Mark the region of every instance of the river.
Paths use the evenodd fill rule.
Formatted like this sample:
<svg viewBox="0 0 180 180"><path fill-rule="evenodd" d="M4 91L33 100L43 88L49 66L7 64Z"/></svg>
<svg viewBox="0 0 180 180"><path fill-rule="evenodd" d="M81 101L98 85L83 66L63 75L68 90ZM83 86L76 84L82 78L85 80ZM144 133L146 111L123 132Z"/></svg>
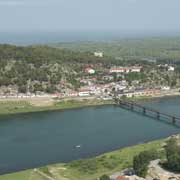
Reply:
<svg viewBox="0 0 180 180"><path fill-rule="evenodd" d="M59 162L66 162L77 159L95 156L96 155L123 147L166 137L180 132L180 128L164 122L140 115L113 105L105 105L107 106L89 107L79 109L47 112L21 114L1 117L0 124L0 174L7 173L25 169L32 168ZM141 102L141 103L168 113L175 114L180 116L180 97L170 97Z"/></svg>

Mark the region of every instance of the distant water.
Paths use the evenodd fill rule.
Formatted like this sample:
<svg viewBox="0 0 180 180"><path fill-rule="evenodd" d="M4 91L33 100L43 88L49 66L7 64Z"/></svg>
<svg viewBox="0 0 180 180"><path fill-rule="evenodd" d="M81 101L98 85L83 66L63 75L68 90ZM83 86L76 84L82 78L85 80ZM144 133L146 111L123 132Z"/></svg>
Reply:
<svg viewBox="0 0 180 180"><path fill-rule="evenodd" d="M130 31L132 32L124 31L95 31L88 32L86 31L81 32L79 31L75 31L69 32L71 31L67 32L36 32L16 33L0 32L0 44L8 44L23 45L44 44L52 43L67 42L91 41L116 41L125 38L138 38L147 37L166 36L175 36L180 35L180 33L176 32L142 32Z"/></svg>
<svg viewBox="0 0 180 180"><path fill-rule="evenodd" d="M88 107L80 109L69 110L50 112L31 113L18 115L13 115L4 117L0 117L0 173L6 173L45 165L60 162L66 162L77 159L91 157L106 152L127 146L166 137L175 134L180 133L180 128L167 123L143 116L137 113L134 113L116 106L108 105L106 106L92 107ZM172 98L164 98L146 102L141 102L146 105L160 110L164 112L180 115L180 97L174 97Z"/></svg>

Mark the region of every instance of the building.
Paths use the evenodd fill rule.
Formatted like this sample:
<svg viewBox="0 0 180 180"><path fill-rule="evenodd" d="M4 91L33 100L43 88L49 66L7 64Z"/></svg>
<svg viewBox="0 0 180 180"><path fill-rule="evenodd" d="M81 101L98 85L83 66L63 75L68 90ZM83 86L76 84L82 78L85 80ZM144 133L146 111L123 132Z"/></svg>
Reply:
<svg viewBox="0 0 180 180"><path fill-rule="evenodd" d="M85 96L90 96L91 94L92 89L88 86L83 86L85 87L81 87L78 92L78 96L82 97Z"/></svg>
<svg viewBox="0 0 180 180"><path fill-rule="evenodd" d="M164 86L160 88L163 90L170 90L171 89L170 86Z"/></svg>
<svg viewBox="0 0 180 180"><path fill-rule="evenodd" d="M130 67L112 67L109 72L112 73L122 73L137 72L141 72L141 71L143 67L141 66L134 66Z"/></svg>
<svg viewBox="0 0 180 180"><path fill-rule="evenodd" d="M175 71L175 67L172 66L167 64L162 64L164 65L160 64L157 66L160 68L167 68L168 71Z"/></svg>
<svg viewBox="0 0 180 180"><path fill-rule="evenodd" d="M125 96L130 98L132 97L147 96L159 95L161 92L161 90L159 89L135 89L137 90L129 91L123 91L125 92L119 91L121 92L117 95L120 97Z"/></svg>
<svg viewBox="0 0 180 180"><path fill-rule="evenodd" d="M176 69L172 66L168 66L168 71L174 71Z"/></svg>
<svg viewBox="0 0 180 180"><path fill-rule="evenodd" d="M118 180L128 180L130 179L124 176L119 176L115 179Z"/></svg>
<svg viewBox="0 0 180 180"><path fill-rule="evenodd" d="M88 96L90 96L90 91L79 91L78 95L81 97Z"/></svg>
<svg viewBox="0 0 180 180"><path fill-rule="evenodd" d="M105 75L107 76L103 76L103 80L107 81L111 81L115 78L111 75Z"/></svg>
<svg viewBox="0 0 180 180"><path fill-rule="evenodd" d="M103 52L97 51L99 52L94 52L94 56L97 57L98 57L102 58L103 56Z"/></svg>
<svg viewBox="0 0 180 180"><path fill-rule="evenodd" d="M67 95L67 96L72 97L76 97L80 94L76 91L72 91L72 90L68 92Z"/></svg>
<svg viewBox="0 0 180 180"><path fill-rule="evenodd" d="M122 173L117 173L115 174L110 176L110 180L129 180L129 178L125 176L122 175Z"/></svg>
<svg viewBox="0 0 180 180"><path fill-rule="evenodd" d="M84 71L85 73L90 74L94 74L95 72L95 70L91 68L86 68Z"/></svg>

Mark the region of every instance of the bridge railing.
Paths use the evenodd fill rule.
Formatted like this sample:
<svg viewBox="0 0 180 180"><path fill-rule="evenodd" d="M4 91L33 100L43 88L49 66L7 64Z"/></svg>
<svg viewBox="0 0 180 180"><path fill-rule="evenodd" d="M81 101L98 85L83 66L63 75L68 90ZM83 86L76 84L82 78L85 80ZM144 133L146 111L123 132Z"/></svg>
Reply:
<svg viewBox="0 0 180 180"><path fill-rule="evenodd" d="M115 100L116 104L117 104L125 106L129 108L129 110L133 110L134 112L135 108L139 108L141 109L143 114L147 114L147 112L150 112L155 114L156 116L153 118L160 119L162 117L164 117L171 121L172 123L176 123L176 121L180 122L180 117L176 116L177 115L172 115L167 113L161 112L155 109L148 107L145 106L137 103L135 101L125 100L119 99L117 99Z"/></svg>

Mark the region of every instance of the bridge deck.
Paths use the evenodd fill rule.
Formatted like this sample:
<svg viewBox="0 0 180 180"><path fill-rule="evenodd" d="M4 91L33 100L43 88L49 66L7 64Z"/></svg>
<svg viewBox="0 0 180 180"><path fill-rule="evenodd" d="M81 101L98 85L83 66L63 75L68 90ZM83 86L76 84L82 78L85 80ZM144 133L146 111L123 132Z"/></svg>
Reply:
<svg viewBox="0 0 180 180"><path fill-rule="evenodd" d="M118 99L118 104L123 105L130 107L134 107L132 108L136 107L141 108L144 112L145 114L147 111L155 113L159 116L157 117L159 117L163 116L168 118L172 120L173 122L175 121L179 121L180 123L180 117L176 116L177 115L172 115L162 112L159 111L155 109L148 107L144 106L133 101L127 101Z"/></svg>

